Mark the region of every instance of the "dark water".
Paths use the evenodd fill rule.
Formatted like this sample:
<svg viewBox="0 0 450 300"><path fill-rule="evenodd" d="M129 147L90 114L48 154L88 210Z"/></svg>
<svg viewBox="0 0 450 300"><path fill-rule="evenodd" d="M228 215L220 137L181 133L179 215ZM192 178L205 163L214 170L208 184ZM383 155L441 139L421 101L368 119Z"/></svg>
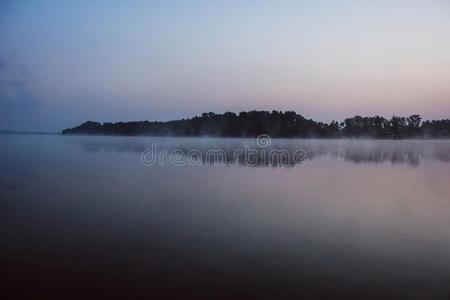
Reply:
<svg viewBox="0 0 450 300"><path fill-rule="evenodd" d="M0 290L2 299L95 298L176 298L251 298L412 299L450 299L450 141L361 141L275 140L267 149L288 149L290 155L300 148L306 153L303 163L293 162L290 158L269 162L239 160L234 164L209 164L203 158L201 166L176 166L165 160L163 164L148 166L142 163L142 152L156 144L159 150L178 149L183 157L194 148L201 156L209 149L224 149L227 157L237 148L255 144L252 140L212 139L91 137L60 136L4 135L0 138L0 265L2 276Z"/></svg>

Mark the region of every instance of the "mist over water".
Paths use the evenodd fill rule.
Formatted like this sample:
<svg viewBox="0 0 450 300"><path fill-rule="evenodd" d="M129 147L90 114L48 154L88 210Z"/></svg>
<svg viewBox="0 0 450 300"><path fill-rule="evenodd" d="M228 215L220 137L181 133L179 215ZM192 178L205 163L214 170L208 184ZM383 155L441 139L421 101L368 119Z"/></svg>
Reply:
<svg viewBox="0 0 450 300"><path fill-rule="evenodd" d="M244 160L237 160L240 166L261 166L265 165L274 166L274 164L264 163L262 155L269 155L271 151L285 151L290 159L298 151L304 151L304 157L296 164L302 164L307 161L319 158L334 159L342 159L355 163L376 163L407 164L411 166L418 166L422 160L432 160L446 162L450 162L450 153L449 140L402 140L398 141L386 140L350 139L270 139L269 144L259 147L256 139L228 138L187 138L179 137L175 138L157 137L102 137L98 138L85 136L75 138L69 141L88 152L119 152L142 153L149 150L158 154L163 151L170 153L179 152L185 156L190 152L195 151L201 154L202 158L211 165L222 162L222 157L208 156L208 151L219 151L225 155L225 162L232 161L236 152L247 149L254 151L257 159L256 165ZM291 166L296 165L291 160L277 162L276 166Z"/></svg>
<svg viewBox="0 0 450 300"><path fill-rule="evenodd" d="M281 160L274 164L261 163L249 164L244 160L232 165L176 166L172 164L149 166L142 163L142 153L154 144L158 152L180 150L183 155L196 148L201 155L212 149L223 149L227 156L246 146L255 148L255 140L247 139L50 136L0 135L0 264L6 275L1 294L22 296L31 298L105 296L112 298L137 296L198 297L318 298L411 299L448 299L450 292L450 141L416 140L394 141L344 140L295 140L273 139L267 149L285 149L291 154L300 149L306 152L305 160L298 164Z"/></svg>

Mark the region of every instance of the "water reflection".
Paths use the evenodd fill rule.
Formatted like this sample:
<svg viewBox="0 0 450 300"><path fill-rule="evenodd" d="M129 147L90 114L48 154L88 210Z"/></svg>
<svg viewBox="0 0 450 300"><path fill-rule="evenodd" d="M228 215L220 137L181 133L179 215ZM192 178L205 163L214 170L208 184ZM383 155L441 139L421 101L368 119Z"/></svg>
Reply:
<svg viewBox="0 0 450 300"><path fill-rule="evenodd" d="M302 148L307 152L305 167L292 168L250 167L199 168L145 167L139 163L140 154L155 144L158 150L196 149L203 153L211 149L225 149L227 154L245 147L256 147L254 139L209 139L97 137L69 136L11 136L0 136L0 264L6 276L2 286L5 299L52 298L82 298L90 294L102 299L127 298L197 299L201 298L254 299L449 299L450 257L450 186L449 141L273 140L271 146L263 149L286 149L290 154Z"/></svg>
<svg viewBox="0 0 450 300"><path fill-rule="evenodd" d="M214 165L232 165L237 164L243 166L275 166L292 167L302 163L306 160L312 160L322 157L334 159L342 159L356 164L367 163L380 163L403 164L411 166L417 166L424 160L433 160L441 162L450 162L450 141L424 140L388 141L366 140L293 140L281 139L273 140L269 146L263 148L258 146L254 140L246 139L189 138L131 138L91 137L69 137L68 143L75 143L87 152L95 152L142 153L146 151L151 151L156 155L160 155L163 151L169 154L174 153L181 156L185 159L195 159L203 164ZM218 155L211 155L214 151Z"/></svg>

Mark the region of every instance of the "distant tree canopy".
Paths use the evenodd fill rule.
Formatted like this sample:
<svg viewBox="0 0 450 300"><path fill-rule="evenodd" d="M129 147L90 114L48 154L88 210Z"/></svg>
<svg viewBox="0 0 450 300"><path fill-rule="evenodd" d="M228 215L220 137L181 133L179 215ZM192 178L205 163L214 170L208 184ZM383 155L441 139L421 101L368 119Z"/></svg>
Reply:
<svg viewBox="0 0 450 300"><path fill-rule="evenodd" d="M138 135L161 136L209 136L232 137L254 137L264 133L273 137L290 138L296 137L301 138L346 138L361 137L385 139L418 138L450 138L450 119L427 121L422 122L422 118L418 115L412 115L408 117L393 116L390 120L380 116L368 117L356 116L346 119L340 123L333 121L329 123L315 121L311 119L307 119L293 111L282 112L278 111L250 111L237 114L230 112L219 114L209 112L192 118L165 122L152 122L146 121L107 123L103 123L88 121L76 127L63 130L63 134L125 135L131 136Z"/></svg>

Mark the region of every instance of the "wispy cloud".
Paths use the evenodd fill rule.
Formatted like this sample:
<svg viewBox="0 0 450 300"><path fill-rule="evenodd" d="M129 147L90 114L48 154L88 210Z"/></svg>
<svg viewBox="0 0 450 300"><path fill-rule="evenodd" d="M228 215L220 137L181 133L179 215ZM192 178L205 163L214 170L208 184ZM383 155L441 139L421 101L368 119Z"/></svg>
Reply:
<svg viewBox="0 0 450 300"><path fill-rule="evenodd" d="M4 58L0 58L0 100L3 104L3 102L17 101L21 99L27 98L27 89L28 73L25 67L12 63Z"/></svg>

